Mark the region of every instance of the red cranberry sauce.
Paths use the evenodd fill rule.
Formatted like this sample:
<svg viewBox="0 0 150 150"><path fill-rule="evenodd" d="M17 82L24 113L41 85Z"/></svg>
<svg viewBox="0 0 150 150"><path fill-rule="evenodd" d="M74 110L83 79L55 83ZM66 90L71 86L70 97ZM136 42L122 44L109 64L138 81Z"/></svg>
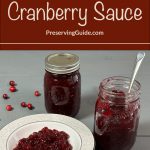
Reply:
<svg viewBox="0 0 150 150"><path fill-rule="evenodd" d="M134 143L136 138L136 134L139 120L139 100L137 99L127 103L126 101L125 94L124 92L115 90L116 91L111 91L115 93L116 93L116 97L112 98L111 96L111 102L114 101L111 104L109 100L110 97L105 97L105 100L101 97L99 97L96 104L95 119L95 125L94 134L96 142L96 150L130 150Z"/></svg>
<svg viewBox="0 0 150 150"><path fill-rule="evenodd" d="M44 81L45 102L45 107L46 105L47 112L52 113L62 114L70 116L74 116L78 113L80 106L81 87L81 79L79 71L77 69L77 71L67 74L54 74L47 71L46 70Z"/></svg>
<svg viewBox="0 0 150 150"><path fill-rule="evenodd" d="M20 140L17 146L12 150L72 150L72 146L70 144L68 140L69 139L69 135L66 133L62 131L58 131L54 129L52 130L46 127L39 131L40 132L35 132L27 138L24 138Z"/></svg>

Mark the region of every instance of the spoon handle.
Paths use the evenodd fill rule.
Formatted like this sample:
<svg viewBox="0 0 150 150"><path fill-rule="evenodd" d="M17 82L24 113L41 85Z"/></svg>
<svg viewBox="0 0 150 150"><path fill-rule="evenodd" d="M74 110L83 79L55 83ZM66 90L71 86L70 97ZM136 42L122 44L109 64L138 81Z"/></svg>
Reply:
<svg viewBox="0 0 150 150"><path fill-rule="evenodd" d="M143 60L145 56L145 52L139 52L137 55L136 62L134 70L131 81L130 80L130 84L128 92L129 94L130 92L135 79L136 75Z"/></svg>

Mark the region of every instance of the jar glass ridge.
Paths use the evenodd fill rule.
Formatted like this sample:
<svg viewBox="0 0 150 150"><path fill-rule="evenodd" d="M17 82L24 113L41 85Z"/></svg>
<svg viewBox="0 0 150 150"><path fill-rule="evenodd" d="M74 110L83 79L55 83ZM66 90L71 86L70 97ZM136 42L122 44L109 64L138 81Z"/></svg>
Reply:
<svg viewBox="0 0 150 150"><path fill-rule="evenodd" d="M59 54L53 54L46 57L45 62L45 71L44 84L45 104L47 112L51 113L55 113L62 114L74 117L78 112L80 107L81 87L81 78L79 70L80 67L79 58L77 55L66 53L63 53Z"/></svg>
<svg viewBox="0 0 150 150"><path fill-rule="evenodd" d="M115 76L117 77L111 77L103 80L100 85L99 89L99 93L95 108L95 114L94 133L96 142L96 146L98 150L100 149L103 150L130 150L134 143L136 138L136 136L139 120L140 98L140 83L137 81L135 81L132 88L131 93L128 93L129 84L130 82L130 78L119 76Z"/></svg>

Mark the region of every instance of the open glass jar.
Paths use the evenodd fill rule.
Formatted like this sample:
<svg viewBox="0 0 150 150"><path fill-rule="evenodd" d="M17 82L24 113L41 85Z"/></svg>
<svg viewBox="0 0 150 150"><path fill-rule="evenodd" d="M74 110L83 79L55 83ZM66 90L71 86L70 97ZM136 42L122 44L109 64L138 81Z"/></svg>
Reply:
<svg viewBox="0 0 150 150"><path fill-rule="evenodd" d="M129 84L130 82L130 78L124 77L118 76L120 77L111 77L103 80L100 85L99 89L99 93L95 108L95 114L94 133L96 144L96 150L130 150L134 143L136 138L137 131L139 120L140 98L139 99L140 93L140 83L137 81L134 82L132 89L130 93L128 93Z"/></svg>
<svg viewBox="0 0 150 150"><path fill-rule="evenodd" d="M80 67L79 58L77 55L66 53L62 53L58 54L54 54L48 55L45 59L45 71L46 69L44 80L44 84L45 104L48 113L54 113L61 114L74 117L78 112L80 107L81 87L81 79L79 69Z"/></svg>

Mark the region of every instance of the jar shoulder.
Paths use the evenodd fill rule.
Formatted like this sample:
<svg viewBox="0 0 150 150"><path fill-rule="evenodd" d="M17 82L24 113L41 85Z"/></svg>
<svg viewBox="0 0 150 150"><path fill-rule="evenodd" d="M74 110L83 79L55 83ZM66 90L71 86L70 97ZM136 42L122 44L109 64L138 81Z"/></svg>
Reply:
<svg viewBox="0 0 150 150"><path fill-rule="evenodd" d="M45 73L44 80L45 82L54 83L60 83L60 84L65 82L66 83L73 84L82 82L81 81L81 76L79 71L74 72L69 74L54 74L46 71Z"/></svg>

